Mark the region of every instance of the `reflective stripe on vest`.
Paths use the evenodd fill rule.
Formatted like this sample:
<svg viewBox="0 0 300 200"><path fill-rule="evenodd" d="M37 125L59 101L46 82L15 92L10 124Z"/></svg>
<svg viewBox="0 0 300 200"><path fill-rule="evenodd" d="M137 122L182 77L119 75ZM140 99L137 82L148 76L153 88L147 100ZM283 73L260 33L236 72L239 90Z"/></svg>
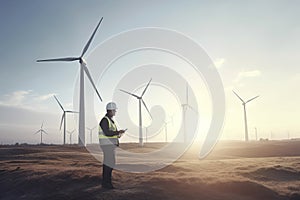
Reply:
<svg viewBox="0 0 300 200"><path fill-rule="evenodd" d="M100 125L99 126L99 134L100 144L104 145L113 144L118 144L118 135L110 136L106 136L103 131ZM106 118L108 122L108 126L110 131L117 131L117 128L115 124L111 122L111 121L107 116L103 117Z"/></svg>

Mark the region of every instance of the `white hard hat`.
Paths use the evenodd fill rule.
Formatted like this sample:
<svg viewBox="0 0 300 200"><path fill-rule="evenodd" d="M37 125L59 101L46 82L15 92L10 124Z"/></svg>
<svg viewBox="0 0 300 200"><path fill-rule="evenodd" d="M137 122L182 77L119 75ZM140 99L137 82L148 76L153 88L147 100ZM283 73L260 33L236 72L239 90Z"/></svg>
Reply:
<svg viewBox="0 0 300 200"><path fill-rule="evenodd" d="M117 108L116 103L114 102L109 102L106 106L106 110L116 110Z"/></svg>

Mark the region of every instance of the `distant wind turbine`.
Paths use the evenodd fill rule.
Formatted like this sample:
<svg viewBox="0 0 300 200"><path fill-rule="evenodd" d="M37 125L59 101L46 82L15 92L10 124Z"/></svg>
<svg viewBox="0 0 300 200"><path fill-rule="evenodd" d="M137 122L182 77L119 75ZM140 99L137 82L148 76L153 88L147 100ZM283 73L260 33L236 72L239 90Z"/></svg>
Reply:
<svg viewBox="0 0 300 200"><path fill-rule="evenodd" d="M255 130L256 142L258 139L257 128L255 126Z"/></svg>
<svg viewBox="0 0 300 200"><path fill-rule="evenodd" d="M54 97L57 102L61 108L63 112L60 125L60 131L61 129L63 121L64 123L64 138L63 143L65 146L66 142L66 126L67 120L66 113L79 113L75 111L73 111L65 110L62 105L59 101L55 95L54 96Z"/></svg>
<svg viewBox="0 0 300 200"><path fill-rule="evenodd" d="M249 140L248 135L248 130L247 121L246 108L246 104L255 99L259 97L259 95L252 98L246 101L243 100L237 93L233 91L233 92L242 102L242 103L244 110L244 115L245 131L245 141L248 141Z"/></svg>
<svg viewBox="0 0 300 200"><path fill-rule="evenodd" d="M126 91L121 89L119 90L130 95L137 98L139 101L139 146L143 146L143 132L142 134L143 130L141 129L143 129L142 122L142 113L141 108L142 108L141 106L142 102L144 106L149 114L152 120L151 112L150 114L150 112L146 105L146 104L143 99L144 98L142 98L145 93L152 79L150 79L150 81L149 81L141 95L142 96L137 96L137 95Z"/></svg>
<svg viewBox="0 0 300 200"><path fill-rule="evenodd" d="M79 57L71 57L59 58L51 59L37 60L37 62L42 62L63 61L70 62L75 61L79 61L80 65L80 86L79 113L79 129L78 144L81 146L85 146L85 112L84 91L84 73L86 74L92 85L100 100L101 101L103 100L102 99L96 87L88 69L87 66L86 62L83 57L84 55L87 51L95 35L95 34L103 19L103 17L102 17L94 31L88 41Z"/></svg>
<svg viewBox="0 0 300 200"><path fill-rule="evenodd" d="M182 105L183 117L183 130L184 138L184 142L186 142L186 113L188 108L189 108L195 112L195 113L199 113L190 105L189 106L189 102L188 99L189 101L188 88L188 84L186 84L186 103L182 104L181 107Z"/></svg>
<svg viewBox="0 0 300 200"><path fill-rule="evenodd" d="M87 128L90 132L90 144L92 144L92 134L93 130L97 127L96 126L92 128L90 128L86 127L86 130Z"/></svg>
<svg viewBox="0 0 300 200"><path fill-rule="evenodd" d="M271 130L270 135L270 140L274 139L273 138L273 132Z"/></svg>
<svg viewBox="0 0 300 200"><path fill-rule="evenodd" d="M70 144L72 144L72 134L74 133L75 129L71 130L73 131L67 131L67 132L70 136L69 141L70 139Z"/></svg>
<svg viewBox="0 0 300 200"><path fill-rule="evenodd" d="M167 127L169 123L172 123L173 125L173 116L169 117L172 119L168 121L165 121L164 119L164 123L165 137L165 141L167 144L168 138L168 132Z"/></svg>
<svg viewBox="0 0 300 200"><path fill-rule="evenodd" d="M43 124L42 122L41 128L36 132L34 134L40 133L41 137L40 138L40 144L44 143L42 142L43 138L43 133L48 134L44 129L43 131Z"/></svg>

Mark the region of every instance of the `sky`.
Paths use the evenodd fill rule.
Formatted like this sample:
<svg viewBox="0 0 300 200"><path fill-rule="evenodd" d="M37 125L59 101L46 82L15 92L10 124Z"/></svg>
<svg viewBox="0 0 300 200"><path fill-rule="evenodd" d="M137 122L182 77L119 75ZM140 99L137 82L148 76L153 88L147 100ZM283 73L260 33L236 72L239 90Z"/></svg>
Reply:
<svg viewBox="0 0 300 200"><path fill-rule="evenodd" d="M73 102L74 90L78 76L79 68L78 63L36 63L36 59L69 56L78 56L101 17L104 19L87 54L86 58L104 41L116 34L133 29L147 27L156 27L174 30L190 37L203 48L214 63L220 75L224 88L226 100L226 114L221 139L243 140L244 136L243 109L240 101L231 91L235 90L245 101L259 94L261 96L247 104L247 110L249 133L250 139L255 139L255 126L260 138L284 139L288 137L295 138L300 137L300 127L299 123L300 115L300 95L299 91L300 79L300 70L298 58L300 51L300 33L299 10L300 2L291 0L241 1L234 0L214 1L173 1L169 0L161 1L128 0L112 1L75 1L1 0L0 24L1 28L0 41L0 57L1 61L0 86L0 142L12 144L18 142L39 143L39 136L34 134L44 121L44 127L48 134L44 138L45 143L62 143L62 135L58 128L62 112L53 98L54 93L67 109L74 109L77 102ZM67 121L68 130L78 129L73 115L69 115ZM209 99L199 108L200 112L210 106ZM169 123L169 132L175 131L179 126ZM135 110L129 113L133 121L137 120ZM150 94L144 98L146 102L152 102ZM131 108L138 105L131 101L127 104ZM97 87L102 88L99 80L95 80ZM98 120L104 113L95 114ZM174 124L182 122L178 116ZM104 107L106 102L97 106ZM136 55L131 59L139 59ZM199 93L198 98L202 99ZM90 126L95 125L86 123Z"/></svg>

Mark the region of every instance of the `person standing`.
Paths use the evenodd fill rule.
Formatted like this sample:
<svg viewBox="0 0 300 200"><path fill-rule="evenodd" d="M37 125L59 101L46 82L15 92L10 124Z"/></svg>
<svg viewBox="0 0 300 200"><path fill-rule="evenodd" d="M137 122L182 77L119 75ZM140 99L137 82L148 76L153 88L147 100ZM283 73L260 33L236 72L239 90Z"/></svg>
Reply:
<svg viewBox="0 0 300 200"><path fill-rule="evenodd" d="M111 119L115 116L117 108L116 103L112 102L109 102L106 106L107 113L106 114L101 120L99 124L99 140L100 146L103 152L103 161L102 182L102 187L108 189L113 189L114 187L112 184L112 170L114 169L115 165L115 148L120 145L119 144L119 139L121 136L121 134L125 133L125 130L117 130L117 128L113 119Z"/></svg>

